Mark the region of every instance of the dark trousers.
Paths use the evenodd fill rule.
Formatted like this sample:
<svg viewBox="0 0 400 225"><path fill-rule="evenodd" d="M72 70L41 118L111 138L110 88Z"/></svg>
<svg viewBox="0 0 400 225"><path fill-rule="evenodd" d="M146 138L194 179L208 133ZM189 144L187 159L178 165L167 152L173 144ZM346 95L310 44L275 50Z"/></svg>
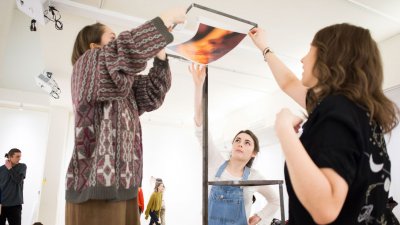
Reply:
<svg viewBox="0 0 400 225"><path fill-rule="evenodd" d="M0 225L5 225L6 220L8 221L9 225L21 225L22 206L23 205L18 205L16 206L2 206L0 218Z"/></svg>
<svg viewBox="0 0 400 225"><path fill-rule="evenodd" d="M159 211L150 211L149 216L150 214L150 221L149 225L160 225L159 221L158 212Z"/></svg>

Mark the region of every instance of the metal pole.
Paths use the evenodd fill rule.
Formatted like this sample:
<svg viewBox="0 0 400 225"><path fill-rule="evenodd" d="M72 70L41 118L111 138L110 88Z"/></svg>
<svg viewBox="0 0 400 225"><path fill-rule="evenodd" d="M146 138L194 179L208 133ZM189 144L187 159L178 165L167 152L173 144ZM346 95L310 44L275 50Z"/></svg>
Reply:
<svg viewBox="0 0 400 225"><path fill-rule="evenodd" d="M222 12L206 7L195 3L193 3L193 7L195 7L201 9L223 16L227 17L231 19L239 21L253 26L253 27L257 27L258 26L257 23L252 22L235 16Z"/></svg>
<svg viewBox="0 0 400 225"><path fill-rule="evenodd" d="M203 187L202 186L203 199L202 203L203 211L203 225L208 225L208 65L206 68L206 75L203 87L203 100L202 98L203 106L203 165L203 179L202 183Z"/></svg>
<svg viewBox="0 0 400 225"><path fill-rule="evenodd" d="M282 184L279 184L279 188L280 202L281 219L281 225L285 225L285 218L284 205L283 192L283 188Z"/></svg>

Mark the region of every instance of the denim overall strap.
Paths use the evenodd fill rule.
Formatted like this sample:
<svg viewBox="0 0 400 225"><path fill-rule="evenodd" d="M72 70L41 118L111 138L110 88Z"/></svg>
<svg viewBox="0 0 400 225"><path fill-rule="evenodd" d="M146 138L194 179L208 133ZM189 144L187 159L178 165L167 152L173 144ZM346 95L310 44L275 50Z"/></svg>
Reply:
<svg viewBox="0 0 400 225"><path fill-rule="evenodd" d="M215 176L215 177L220 178L223 172L227 166L229 161L225 161L219 168Z"/></svg>
<svg viewBox="0 0 400 225"><path fill-rule="evenodd" d="M242 179L243 181L248 180L248 179L250 172L250 168L246 166L244 171L243 174Z"/></svg>
<svg viewBox="0 0 400 225"><path fill-rule="evenodd" d="M241 187L233 186L212 186L209 196L208 207L209 212L208 215L208 225L248 225L245 207L243 194L243 190ZM225 161L219 168L215 176L216 178L220 178L223 172L228 165L228 161ZM245 167L242 178L242 180L247 180L251 170L247 167Z"/></svg>

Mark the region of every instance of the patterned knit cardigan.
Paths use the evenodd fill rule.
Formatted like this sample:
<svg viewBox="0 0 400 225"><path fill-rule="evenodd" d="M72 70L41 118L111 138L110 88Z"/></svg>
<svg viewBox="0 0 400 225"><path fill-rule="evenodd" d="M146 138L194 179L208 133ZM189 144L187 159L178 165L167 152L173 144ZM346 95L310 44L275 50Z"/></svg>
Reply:
<svg viewBox="0 0 400 225"><path fill-rule="evenodd" d="M72 77L72 96L75 118L75 138L73 154L68 169L66 179L66 200L75 203L80 203L92 199L125 200L135 198L142 179L142 145L141 128L139 117L142 113L154 110L161 106L165 96L171 85L171 75L168 62L155 58L148 75L137 75L145 69L148 61L174 39L168 31L161 19L158 17L132 30L122 32L117 38L101 49L91 49L84 53L74 65Z"/></svg>

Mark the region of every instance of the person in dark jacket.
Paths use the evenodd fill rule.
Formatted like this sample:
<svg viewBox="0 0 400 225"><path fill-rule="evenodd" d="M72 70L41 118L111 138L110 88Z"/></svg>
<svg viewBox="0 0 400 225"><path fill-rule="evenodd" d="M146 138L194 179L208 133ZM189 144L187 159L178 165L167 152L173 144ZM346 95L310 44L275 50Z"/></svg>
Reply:
<svg viewBox="0 0 400 225"><path fill-rule="evenodd" d="M7 219L9 225L21 225L21 221L23 198L23 188L24 180L26 175L27 165L20 163L21 157L21 152L18 148L13 148L5 155L6 161L4 165L0 167L0 185L1 201L2 209L0 217L0 225L5 225Z"/></svg>

